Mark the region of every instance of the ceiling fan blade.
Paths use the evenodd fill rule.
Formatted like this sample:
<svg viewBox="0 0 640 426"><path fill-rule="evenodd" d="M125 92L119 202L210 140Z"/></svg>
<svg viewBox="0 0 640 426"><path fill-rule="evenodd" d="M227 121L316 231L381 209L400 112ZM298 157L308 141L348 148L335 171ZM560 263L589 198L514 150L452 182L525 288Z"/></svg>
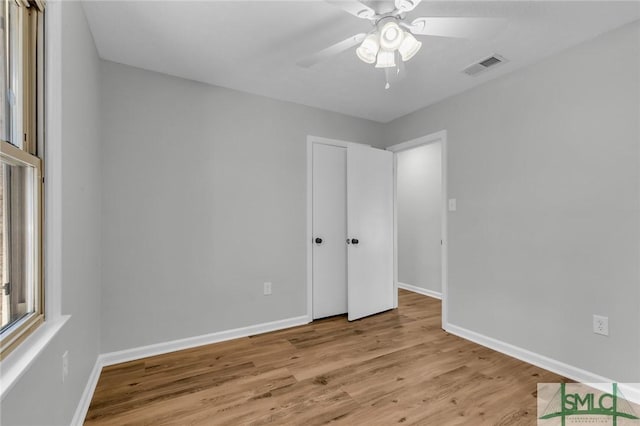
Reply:
<svg viewBox="0 0 640 426"><path fill-rule="evenodd" d="M342 9L347 12L359 18L366 19L375 19L377 15L376 11L370 7L356 0L325 0L326 2L331 4Z"/></svg>
<svg viewBox="0 0 640 426"><path fill-rule="evenodd" d="M497 31L506 25L507 21L501 18L461 17L423 17L415 19L411 24L402 24L414 34L419 35L460 38L467 38L480 37Z"/></svg>
<svg viewBox="0 0 640 426"><path fill-rule="evenodd" d="M395 0L395 6L397 10L404 13L409 12L416 8L418 5L422 0Z"/></svg>
<svg viewBox="0 0 640 426"><path fill-rule="evenodd" d="M308 68L333 56L362 43L368 34L364 33L360 33L337 43L297 62L298 65L305 68Z"/></svg>

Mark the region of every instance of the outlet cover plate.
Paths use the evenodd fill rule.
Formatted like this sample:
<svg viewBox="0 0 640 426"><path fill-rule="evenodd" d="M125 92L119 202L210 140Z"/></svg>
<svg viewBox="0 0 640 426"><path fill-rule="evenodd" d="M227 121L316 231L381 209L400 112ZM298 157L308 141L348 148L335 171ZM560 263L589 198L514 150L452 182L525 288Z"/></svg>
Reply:
<svg viewBox="0 0 640 426"><path fill-rule="evenodd" d="M608 317L597 315L593 315L593 333L608 336L609 334Z"/></svg>

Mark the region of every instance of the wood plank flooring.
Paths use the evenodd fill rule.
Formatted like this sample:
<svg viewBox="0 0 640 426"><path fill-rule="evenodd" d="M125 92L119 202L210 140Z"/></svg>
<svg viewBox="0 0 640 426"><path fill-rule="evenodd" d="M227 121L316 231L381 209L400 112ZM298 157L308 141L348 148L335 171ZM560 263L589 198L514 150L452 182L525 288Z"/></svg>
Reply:
<svg viewBox="0 0 640 426"><path fill-rule="evenodd" d="M350 323L343 317L334 317L291 329L210 345L107 367L102 372L84 425L251 425L274 424L312 425L330 422L345 425L386 425L393 424L450 425L536 425L536 383L568 381L559 376L444 332L440 327L441 303L434 299L401 290L398 309Z"/></svg>

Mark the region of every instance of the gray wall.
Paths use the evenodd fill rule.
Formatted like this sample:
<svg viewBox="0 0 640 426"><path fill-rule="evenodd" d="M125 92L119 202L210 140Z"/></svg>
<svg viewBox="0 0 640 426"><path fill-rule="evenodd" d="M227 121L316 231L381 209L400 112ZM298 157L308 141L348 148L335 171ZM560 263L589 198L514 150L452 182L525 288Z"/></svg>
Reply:
<svg viewBox="0 0 640 426"><path fill-rule="evenodd" d="M104 61L102 65L103 113L103 231L102 352L108 352L303 315L306 311L306 139L307 134L381 145L382 124L194 82ZM264 281L273 282L273 295L263 296Z"/></svg>
<svg viewBox="0 0 640 426"><path fill-rule="evenodd" d="M452 323L621 381L640 381L639 283L640 235L640 141L640 26L634 24L523 70L393 122L387 126L99 61L80 5L63 1L63 197L63 312L73 317L4 399L0 419L3 425L56 425L69 423L99 351L106 352L305 314L305 135L310 134L388 146L446 128L449 133L449 195L458 199L458 211L449 215L450 259L450 319ZM591 333L591 314L609 315L611 337L598 336ZM61 384L61 354L70 352L70 377ZM262 296L262 281L273 281L273 296Z"/></svg>
<svg viewBox="0 0 640 426"><path fill-rule="evenodd" d="M448 160L449 198L457 198L457 211L449 213L449 321L454 324L620 381L640 382L640 273L640 163L640 25L636 22L513 74L394 121L386 128L390 145L444 129L448 131ZM610 337L592 334L592 313L609 316Z"/></svg>
<svg viewBox="0 0 640 426"><path fill-rule="evenodd" d="M442 206L441 149L441 142L435 142L430 144L399 152L397 156L397 201L398 251L398 278L399 282L439 293L441 292L441 210Z"/></svg>
<svg viewBox="0 0 640 426"><path fill-rule="evenodd" d="M99 352L100 330L100 309L101 183L99 153L99 61L82 8L78 2L62 2L62 74L62 156L63 160L62 179L62 313L72 315L69 321L5 398L2 402L1 424L9 426L18 425L62 425L70 422ZM61 378L62 354L66 349L69 353L69 375L63 385Z"/></svg>

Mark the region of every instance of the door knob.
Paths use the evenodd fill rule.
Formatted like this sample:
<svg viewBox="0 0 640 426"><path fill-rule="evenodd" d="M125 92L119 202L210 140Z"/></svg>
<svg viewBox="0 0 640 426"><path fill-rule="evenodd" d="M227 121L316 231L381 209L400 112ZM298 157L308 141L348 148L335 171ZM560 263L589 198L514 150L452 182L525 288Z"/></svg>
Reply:
<svg viewBox="0 0 640 426"><path fill-rule="evenodd" d="M323 240L323 239L318 237L316 238L315 239L315 243L319 245L320 244L322 244Z"/></svg>
<svg viewBox="0 0 640 426"><path fill-rule="evenodd" d="M359 242L359 240L354 238L355 239L351 239L351 243L355 245L357 245Z"/></svg>

